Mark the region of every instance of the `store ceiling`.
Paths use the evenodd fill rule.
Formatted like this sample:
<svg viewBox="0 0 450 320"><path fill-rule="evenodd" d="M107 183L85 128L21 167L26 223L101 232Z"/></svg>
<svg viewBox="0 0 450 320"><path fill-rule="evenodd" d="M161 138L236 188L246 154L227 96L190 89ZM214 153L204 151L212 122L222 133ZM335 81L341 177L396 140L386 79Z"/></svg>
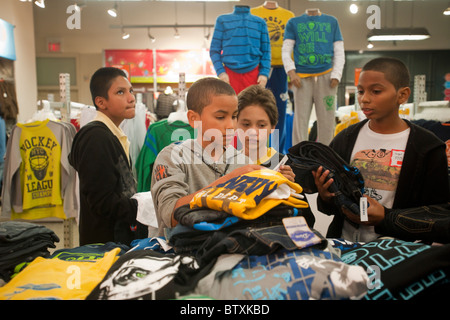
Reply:
<svg viewBox="0 0 450 320"><path fill-rule="evenodd" d="M219 15L231 12L234 5L246 5L253 7L263 4L265 0L244 0L229 2L180 1L176 2L149 0L145 1L117 0L46 0L47 5L45 9L34 6L34 19L36 34L37 52L46 52L47 38L61 38L64 44L64 52L100 52L103 48L128 49L149 48L168 49L185 49L209 47L209 42L205 40L205 35L212 33L215 20ZM450 16L443 15L443 11L448 7L450 0L420 0L410 1L376 0L347 1L339 0L277 0L279 5L290 10L299 16L307 8L319 8L322 12L334 15L339 21L345 41L345 49L349 51L360 50L367 50L367 36L370 30L366 25L373 15L367 12L368 6L375 5L380 6L380 28L426 28L431 35L430 39L419 41L389 41L375 44L373 50L437 50L450 48ZM65 10L75 2L84 5L81 15L81 28L77 30L69 30L65 25L70 16ZM120 13L116 20L112 18L106 12L117 2ZM352 3L358 3L359 10L358 14L351 14L348 7ZM122 29L125 25L131 36L128 40L122 40ZM178 30L181 37L175 40L173 26L187 26ZM148 33L158 40L150 43Z"/></svg>
<svg viewBox="0 0 450 320"><path fill-rule="evenodd" d="M177 2L175 1L182 2L238 2L241 0L82 0L85 2L131 2L150 1L169 2Z"/></svg>

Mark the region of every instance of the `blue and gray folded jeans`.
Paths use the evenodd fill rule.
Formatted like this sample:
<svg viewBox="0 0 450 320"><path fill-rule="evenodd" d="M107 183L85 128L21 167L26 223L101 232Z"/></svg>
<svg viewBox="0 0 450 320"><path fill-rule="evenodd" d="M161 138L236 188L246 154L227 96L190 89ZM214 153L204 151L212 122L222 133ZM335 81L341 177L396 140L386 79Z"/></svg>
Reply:
<svg viewBox="0 0 450 320"><path fill-rule="evenodd" d="M329 189L330 192L335 193L334 202L339 209L343 206L355 214L360 215L359 203L360 199L364 193L364 179L358 168L351 166L344 160L330 147L319 142L307 141L302 141L288 150L288 157L290 160L289 164L296 176L294 180L302 186L304 193L314 193L318 192L312 172L317 170L321 165L324 170L330 170L327 180L331 178L334 180Z"/></svg>

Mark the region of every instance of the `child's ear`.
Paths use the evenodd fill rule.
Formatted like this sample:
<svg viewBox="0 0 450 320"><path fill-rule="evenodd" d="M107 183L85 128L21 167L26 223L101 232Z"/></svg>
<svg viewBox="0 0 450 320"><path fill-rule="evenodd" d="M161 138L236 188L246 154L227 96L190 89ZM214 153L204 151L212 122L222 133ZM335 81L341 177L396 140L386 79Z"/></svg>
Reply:
<svg viewBox="0 0 450 320"><path fill-rule="evenodd" d="M411 91L409 87L403 87L398 90L398 103L399 105L403 104L407 102L411 93Z"/></svg>
<svg viewBox="0 0 450 320"><path fill-rule="evenodd" d="M98 108L102 110L106 110L106 105L105 101L106 99L104 97L98 96L96 97L95 98L95 104Z"/></svg>
<svg viewBox="0 0 450 320"><path fill-rule="evenodd" d="M187 115L188 121L191 127L195 128L194 124L195 124L196 121L200 121L200 115L196 112L192 110L188 110L187 113Z"/></svg>

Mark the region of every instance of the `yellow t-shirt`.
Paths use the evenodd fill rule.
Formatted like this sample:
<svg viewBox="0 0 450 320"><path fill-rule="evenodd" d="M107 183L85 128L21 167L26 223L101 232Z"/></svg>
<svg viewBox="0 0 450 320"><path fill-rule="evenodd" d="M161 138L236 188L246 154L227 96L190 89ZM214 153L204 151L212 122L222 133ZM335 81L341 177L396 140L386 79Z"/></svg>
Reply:
<svg viewBox="0 0 450 320"><path fill-rule="evenodd" d="M299 184L290 181L279 172L269 169L260 169L231 179L223 183L205 189L195 195L190 203L190 208L205 207L219 211L223 211L246 220L257 218L276 206L283 203L298 208L305 208L309 205L304 201L299 199L293 194L300 194L303 190Z"/></svg>
<svg viewBox="0 0 450 320"><path fill-rule="evenodd" d="M281 51L283 43L284 33L286 25L289 19L295 17L294 13L292 11L279 7L275 9L268 9L261 5L257 7L251 9L251 14L258 16L262 18L266 21L268 28L269 35L271 46L271 66L283 66Z"/></svg>
<svg viewBox="0 0 450 320"><path fill-rule="evenodd" d="M61 194L61 147L60 143L52 131L47 125L50 120L45 120L24 124L18 123L17 126L21 128L21 134L19 142L20 154L22 161L20 165L20 173L23 202L23 212L17 212L12 211L11 219L37 219L47 217L57 217L62 219L66 218L63 208L63 202Z"/></svg>
<svg viewBox="0 0 450 320"><path fill-rule="evenodd" d="M56 259L46 259L39 256L16 276L0 289L0 300L29 300L33 299L50 300L84 300L104 277L113 264L118 258L120 248L115 248L105 254L104 258L94 261L68 261Z"/></svg>
<svg viewBox="0 0 450 320"><path fill-rule="evenodd" d="M357 112L353 111L351 111L350 115L345 115L342 119L340 123L336 125L334 134L335 136L340 132L351 125L359 122L359 117Z"/></svg>
<svg viewBox="0 0 450 320"><path fill-rule="evenodd" d="M272 158L277 152L273 147L269 147L271 148L268 148L266 155L263 156L259 158L256 162L257 165L259 165L263 164Z"/></svg>

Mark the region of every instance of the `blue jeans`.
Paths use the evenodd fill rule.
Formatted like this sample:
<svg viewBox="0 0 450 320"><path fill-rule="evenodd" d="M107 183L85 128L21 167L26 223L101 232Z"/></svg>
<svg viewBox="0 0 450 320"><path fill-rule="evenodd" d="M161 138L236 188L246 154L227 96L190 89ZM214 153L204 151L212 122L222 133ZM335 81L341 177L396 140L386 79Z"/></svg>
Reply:
<svg viewBox="0 0 450 320"><path fill-rule="evenodd" d="M280 220L277 225L261 227L250 227L242 228L230 227L220 231L208 232L197 231L191 228L183 226L176 226L175 228L169 229L167 233L169 242L174 248L177 253L192 251L196 251L196 257L200 264L207 263L222 254L235 254L258 255L263 255L272 253L280 249L293 250L298 249L286 232L283 225ZM322 243L316 245L322 248L322 246L326 247L327 243L320 234L316 232L317 235L323 239Z"/></svg>
<svg viewBox="0 0 450 320"><path fill-rule="evenodd" d="M419 240L444 243L450 243L450 203L445 204L431 205L405 209L396 209L388 210L384 220L378 228L385 235L391 236L410 241Z"/></svg>

